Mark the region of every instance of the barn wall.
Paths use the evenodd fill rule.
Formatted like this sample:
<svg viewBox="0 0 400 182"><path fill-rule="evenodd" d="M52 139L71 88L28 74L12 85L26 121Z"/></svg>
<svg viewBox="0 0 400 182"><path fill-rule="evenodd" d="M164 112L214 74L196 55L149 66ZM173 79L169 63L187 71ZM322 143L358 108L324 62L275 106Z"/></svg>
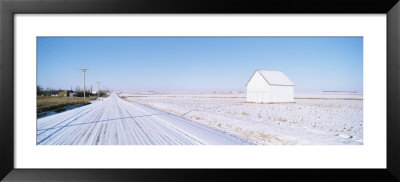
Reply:
<svg viewBox="0 0 400 182"><path fill-rule="evenodd" d="M247 85L247 101L250 102L254 102L258 103L263 102L267 102L267 101L269 97L270 86L260 74L261 73L256 72L250 80L248 84Z"/></svg>
<svg viewBox="0 0 400 182"><path fill-rule="evenodd" d="M269 102L294 102L294 87L292 86L279 86L273 85L272 87L271 85L271 90L270 95L271 93L271 98Z"/></svg>

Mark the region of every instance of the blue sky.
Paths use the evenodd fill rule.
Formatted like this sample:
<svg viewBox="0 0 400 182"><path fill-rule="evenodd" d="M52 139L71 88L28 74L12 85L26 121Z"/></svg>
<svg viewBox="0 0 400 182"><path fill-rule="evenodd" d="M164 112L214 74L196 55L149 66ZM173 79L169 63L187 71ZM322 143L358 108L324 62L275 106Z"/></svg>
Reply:
<svg viewBox="0 0 400 182"><path fill-rule="evenodd" d="M86 75L86 88L93 86L93 90L97 89L96 82L101 81L102 85L117 91L164 91L169 92L178 91L245 91L245 85L256 69L278 70L283 72L296 84L295 91L363 91L363 37L358 37L37 37L37 84L45 88L65 89L83 87L82 73L78 68L88 68Z"/></svg>

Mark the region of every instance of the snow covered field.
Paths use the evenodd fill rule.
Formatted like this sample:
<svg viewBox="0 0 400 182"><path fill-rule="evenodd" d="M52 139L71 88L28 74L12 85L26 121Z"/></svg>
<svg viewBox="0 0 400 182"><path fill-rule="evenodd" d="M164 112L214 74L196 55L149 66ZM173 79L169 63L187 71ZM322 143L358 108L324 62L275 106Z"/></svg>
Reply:
<svg viewBox="0 0 400 182"><path fill-rule="evenodd" d="M312 93L295 93L295 104L264 104L246 103L246 93L167 93L145 92L138 92L136 93L120 93L119 95L126 100L139 103L213 127L230 134L239 136L252 141L258 144L268 144L291 145L301 144L332 145L359 145L363 144L363 93L326 92Z"/></svg>

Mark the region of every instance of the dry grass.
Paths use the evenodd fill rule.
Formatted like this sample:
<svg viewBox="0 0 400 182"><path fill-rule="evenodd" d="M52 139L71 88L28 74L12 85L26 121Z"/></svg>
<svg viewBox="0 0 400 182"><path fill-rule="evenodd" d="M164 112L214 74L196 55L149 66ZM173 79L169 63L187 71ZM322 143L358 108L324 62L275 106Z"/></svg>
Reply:
<svg viewBox="0 0 400 182"><path fill-rule="evenodd" d="M201 120L202 118L198 116L190 116L190 118L193 118L197 120Z"/></svg>
<svg viewBox="0 0 400 182"><path fill-rule="evenodd" d="M263 134L265 133L258 132L258 135L261 140L270 142L271 143L272 136L268 134Z"/></svg>
<svg viewBox="0 0 400 182"><path fill-rule="evenodd" d="M294 104L297 102L262 102L259 104Z"/></svg>
<svg viewBox="0 0 400 182"><path fill-rule="evenodd" d="M283 118L282 119L280 116L278 120L282 122L286 122L287 120Z"/></svg>
<svg viewBox="0 0 400 182"><path fill-rule="evenodd" d="M89 103L89 101L96 99L96 97L87 97L85 102L84 99L79 97L47 97L39 96L41 97L37 97L37 113L38 113L51 110L56 110L56 111L62 108L63 107L70 105L74 105L79 104L85 105Z"/></svg>
<svg viewBox="0 0 400 182"><path fill-rule="evenodd" d="M122 96L118 95L119 97L124 98L134 97L138 98L145 97L150 97L148 96Z"/></svg>
<svg viewBox="0 0 400 182"><path fill-rule="evenodd" d="M295 98L293 99L297 99L301 100L299 99L314 100L362 100L364 99L356 98Z"/></svg>
<svg viewBox="0 0 400 182"><path fill-rule="evenodd" d="M294 104L297 102L259 102L245 101L246 102L241 102L239 103L254 104Z"/></svg>
<svg viewBox="0 0 400 182"><path fill-rule="evenodd" d="M283 145L288 145L289 143L277 137L274 137L275 140L279 142Z"/></svg>

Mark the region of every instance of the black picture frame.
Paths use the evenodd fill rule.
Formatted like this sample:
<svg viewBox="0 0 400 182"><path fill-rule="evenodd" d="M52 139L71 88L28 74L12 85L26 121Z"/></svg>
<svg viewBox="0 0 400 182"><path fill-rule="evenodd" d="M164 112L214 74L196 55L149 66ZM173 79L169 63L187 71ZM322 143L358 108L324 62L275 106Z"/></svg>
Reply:
<svg viewBox="0 0 400 182"><path fill-rule="evenodd" d="M112 0L101 0L97 1L91 0L0 0L0 83L1 87L0 94L0 179L7 181L216 181L232 179L246 181L264 180L279 181L400 181L400 122L399 117L400 57L400 3L396 0L381 1L377 0L305 0L301 1L283 0L248 1L233 0L229 1L195 0L191 1L173 0L166 1L160 0L135 0L131 1L125 0L116 1ZM190 14L221 13L247 14L252 13L340 13L381 13L387 15L387 158L387 169L381 169L100 169L14 169L14 49L14 14L22 14L41 13L64 13L77 14L98 13L102 14L107 13L186 13Z"/></svg>

